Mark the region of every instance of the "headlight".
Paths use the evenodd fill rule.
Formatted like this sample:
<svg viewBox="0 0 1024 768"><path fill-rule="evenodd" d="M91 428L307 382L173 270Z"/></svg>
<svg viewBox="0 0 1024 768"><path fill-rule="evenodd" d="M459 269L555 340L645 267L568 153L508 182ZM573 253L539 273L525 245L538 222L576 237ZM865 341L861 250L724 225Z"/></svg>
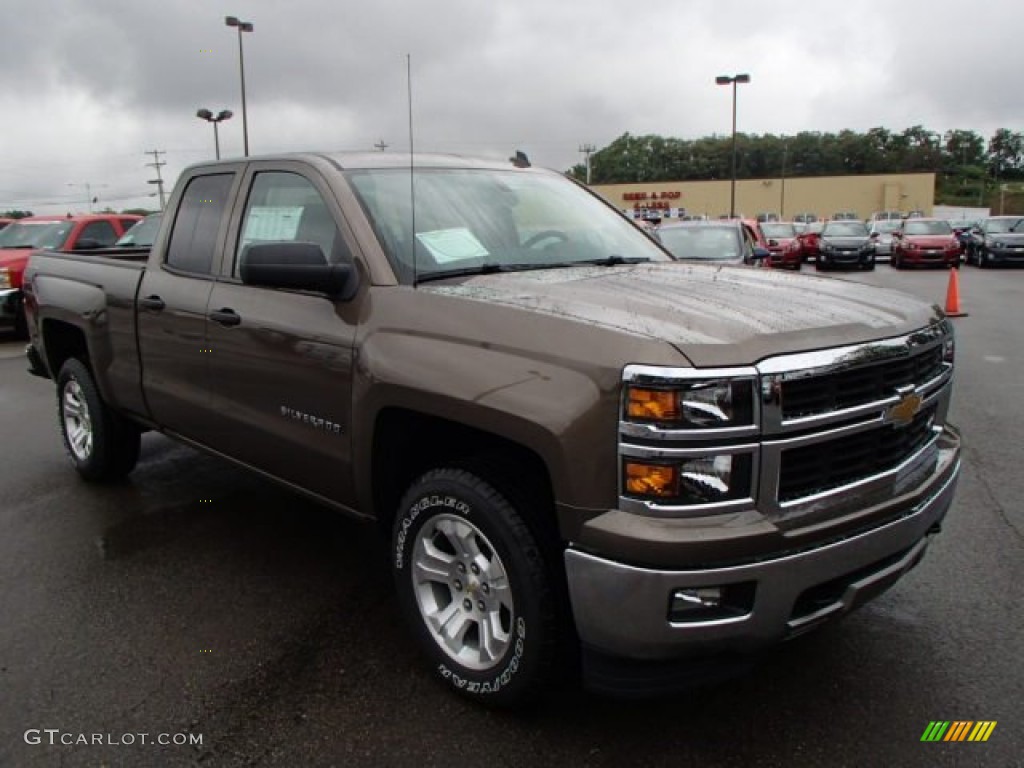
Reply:
<svg viewBox="0 0 1024 768"><path fill-rule="evenodd" d="M747 453L734 455L716 454L680 459L672 463L649 463L642 460L627 458L624 464L623 487L627 495L654 501L666 505L705 505L746 499L751 496L752 464L752 455Z"/></svg>
<svg viewBox="0 0 1024 768"><path fill-rule="evenodd" d="M655 424L669 428L698 430L750 426L754 424L754 392L753 379L729 379L721 378L674 382L669 386L629 385L626 393L624 418L628 421Z"/></svg>
<svg viewBox="0 0 1024 768"><path fill-rule="evenodd" d="M826 242L822 241L820 244L819 249L822 252L826 253L830 253L834 250L834 246Z"/></svg>
<svg viewBox="0 0 1024 768"><path fill-rule="evenodd" d="M0 268L0 290L12 288L10 277L10 271L6 268Z"/></svg>
<svg viewBox="0 0 1024 768"><path fill-rule="evenodd" d="M995 241L992 243L992 247L999 249L1001 249L1005 248L1005 244L1001 241Z"/></svg>
<svg viewBox="0 0 1024 768"><path fill-rule="evenodd" d="M861 252L869 253L875 250L875 244L870 242L861 246Z"/></svg>

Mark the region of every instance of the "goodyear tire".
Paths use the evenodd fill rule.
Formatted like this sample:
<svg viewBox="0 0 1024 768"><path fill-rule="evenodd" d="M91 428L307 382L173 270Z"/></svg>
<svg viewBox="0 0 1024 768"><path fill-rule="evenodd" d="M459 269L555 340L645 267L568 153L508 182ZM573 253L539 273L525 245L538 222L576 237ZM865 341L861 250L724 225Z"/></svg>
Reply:
<svg viewBox="0 0 1024 768"><path fill-rule="evenodd" d="M417 641L439 679L453 691L492 707L518 707L536 698L551 679L557 650L556 602L539 543L509 499L480 475L458 467L428 471L413 484L402 500L392 532L392 564L399 605Z"/></svg>
<svg viewBox="0 0 1024 768"><path fill-rule="evenodd" d="M58 418L65 449L75 468L86 481L101 482L119 479L131 472L137 462L140 446L140 431L136 426L111 410L103 401L89 369L77 359L71 358L63 364L57 378Z"/></svg>

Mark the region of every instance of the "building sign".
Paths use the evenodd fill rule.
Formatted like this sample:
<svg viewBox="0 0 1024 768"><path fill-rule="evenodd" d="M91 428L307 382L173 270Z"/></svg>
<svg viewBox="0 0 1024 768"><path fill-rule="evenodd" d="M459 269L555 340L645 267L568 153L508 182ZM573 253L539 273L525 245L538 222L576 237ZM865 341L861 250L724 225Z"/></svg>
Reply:
<svg viewBox="0 0 1024 768"><path fill-rule="evenodd" d="M630 192L624 193L623 198L626 201L646 201L675 200L681 198L681 191L663 191L661 192Z"/></svg>

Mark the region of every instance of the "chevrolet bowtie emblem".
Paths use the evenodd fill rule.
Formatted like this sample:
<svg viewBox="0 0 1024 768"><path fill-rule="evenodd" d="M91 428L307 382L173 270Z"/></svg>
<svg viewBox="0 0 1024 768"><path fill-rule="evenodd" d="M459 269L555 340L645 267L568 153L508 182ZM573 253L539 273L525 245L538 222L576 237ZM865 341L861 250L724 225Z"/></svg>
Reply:
<svg viewBox="0 0 1024 768"><path fill-rule="evenodd" d="M921 396L915 393L909 393L902 396L899 402L885 411L883 422L892 424L897 427L904 427L910 424L915 416L920 410L923 400Z"/></svg>

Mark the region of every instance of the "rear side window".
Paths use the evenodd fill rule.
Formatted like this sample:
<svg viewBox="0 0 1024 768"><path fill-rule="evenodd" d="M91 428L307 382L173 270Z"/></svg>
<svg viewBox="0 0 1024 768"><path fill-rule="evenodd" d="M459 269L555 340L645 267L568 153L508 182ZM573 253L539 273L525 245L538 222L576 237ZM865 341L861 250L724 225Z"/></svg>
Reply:
<svg viewBox="0 0 1024 768"><path fill-rule="evenodd" d="M189 183L182 197L172 231L166 259L167 266L189 272L210 274L220 224L227 207L234 174L217 174L195 177Z"/></svg>

